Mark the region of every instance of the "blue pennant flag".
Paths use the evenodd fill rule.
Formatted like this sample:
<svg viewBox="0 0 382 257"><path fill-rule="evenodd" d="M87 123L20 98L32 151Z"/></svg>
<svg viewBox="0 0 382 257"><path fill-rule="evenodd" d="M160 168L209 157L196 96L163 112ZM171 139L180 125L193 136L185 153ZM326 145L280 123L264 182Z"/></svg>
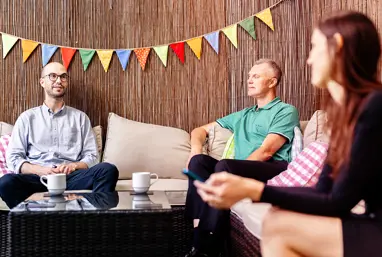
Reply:
<svg viewBox="0 0 382 257"><path fill-rule="evenodd" d="M57 46L42 44L42 57L43 67L47 64L56 51L58 47Z"/></svg>
<svg viewBox="0 0 382 257"><path fill-rule="evenodd" d="M116 53L123 69L125 72L128 63L131 52L131 50L115 50Z"/></svg>
<svg viewBox="0 0 382 257"><path fill-rule="evenodd" d="M217 32L213 32L206 35L204 37L209 43L218 55L219 51L219 31L215 31Z"/></svg>

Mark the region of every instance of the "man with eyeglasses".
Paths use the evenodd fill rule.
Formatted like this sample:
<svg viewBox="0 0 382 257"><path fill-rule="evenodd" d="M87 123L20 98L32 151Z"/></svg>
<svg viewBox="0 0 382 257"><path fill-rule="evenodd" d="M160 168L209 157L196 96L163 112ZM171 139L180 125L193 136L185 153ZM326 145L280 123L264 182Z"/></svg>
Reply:
<svg viewBox="0 0 382 257"><path fill-rule="evenodd" d="M247 95L256 100L257 104L219 119L213 122L195 129L191 132L191 152L187 166L189 170L204 179L208 179L212 173L224 171L266 182L286 169L289 161L291 160L290 155L292 140L294 136L294 128L299 126L298 112L294 106L282 102L276 95L276 87L280 82L282 74L280 67L271 59L261 59L256 62L249 72ZM194 234L193 247L186 257L199 256L219 256L229 232L229 211L223 211L212 208L200 198L192 181L190 179L186 202L186 217L192 221L194 226ZM234 159L224 159L219 161L207 155L202 155L202 147L210 131L217 125L230 130L234 135Z"/></svg>
<svg viewBox="0 0 382 257"><path fill-rule="evenodd" d="M98 163L99 155L94 134L88 116L83 112L66 105L63 100L69 84L69 77L65 68L61 63L52 62L43 68L39 82L45 93L45 101L41 106L30 109L21 114L15 123L6 155L7 167L14 172L0 177L0 196L9 208L13 207L34 193L46 191L46 187L40 183L40 176L45 175L63 173L67 175L67 190L82 190L87 189L96 192L114 192L119 173L115 165L107 163Z"/></svg>

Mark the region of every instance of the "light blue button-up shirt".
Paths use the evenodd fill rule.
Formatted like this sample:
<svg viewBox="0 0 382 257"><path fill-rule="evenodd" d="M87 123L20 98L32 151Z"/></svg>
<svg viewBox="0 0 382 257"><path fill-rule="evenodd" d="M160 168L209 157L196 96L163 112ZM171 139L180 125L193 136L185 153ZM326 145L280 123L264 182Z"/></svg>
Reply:
<svg viewBox="0 0 382 257"><path fill-rule="evenodd" d="M98 163L98 153L96 141L88 116L83 112L71 107L64 105L58 112L54 113L44 104L42 106L36 107L28 110L21 114L17 120L13 129L9 145L6 154L7 167L15 173L20 173L20 169L23 163L27 162L43 166L49 166L58 165L75 162L83 162L87 164L89 168Z"/></svg>

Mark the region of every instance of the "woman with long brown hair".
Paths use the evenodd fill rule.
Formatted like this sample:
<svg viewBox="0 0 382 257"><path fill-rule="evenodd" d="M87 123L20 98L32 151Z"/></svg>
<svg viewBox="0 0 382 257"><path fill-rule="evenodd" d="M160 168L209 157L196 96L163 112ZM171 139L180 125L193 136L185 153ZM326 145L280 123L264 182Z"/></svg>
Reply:
<svg viewBox="0 0 382 257"><path fill-rule="evenodd" d="M214 173L206 183L195 183L202 198L212 206L218 208L228 208L241 199L250 198L255 202L268 202L274 206L264 219L261 246L263 256L320 256L324 257L339 256L382 256L382 172L382 86L378 79L378 63L381 53L381 44L375 25L365 15L355 12L346 12L335 15L320 22L312 34L312 47L307 64L311 66L312 74L311 82L314 86L327 89L331 98L326 103L328 132L330 136L330 146L327 159L319 180L315 188L281 187L268 186L259 181L240 177L226 173ZM361 215L352 214L351 210L361 200L365 200L366 212Z"/></svg>

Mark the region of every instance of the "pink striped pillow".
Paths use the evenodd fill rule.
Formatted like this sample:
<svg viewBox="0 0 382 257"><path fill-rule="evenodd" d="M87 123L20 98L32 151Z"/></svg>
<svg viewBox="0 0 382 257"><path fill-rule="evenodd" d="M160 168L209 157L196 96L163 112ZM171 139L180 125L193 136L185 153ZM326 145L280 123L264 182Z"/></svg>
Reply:
<svg viewBox="0 0 382 257"><path fill-rule="evenodd" d="M10 138L12 136L8 135L3 135L5 136L0 137L0 176L5 175L3 174L11 173L12 171L8 169L7 170L6 161L6 151L8 147Z"/></svg>
<svg viewBox="0 0 382 257"><path fill-rule="evenodd" d="M327 143L319 142L313 142L307 147L289 164L287 169L278 175L267 182L268 185L277 186L314 186L317 182L322 168L327 155L328 145Z"/></svg>

